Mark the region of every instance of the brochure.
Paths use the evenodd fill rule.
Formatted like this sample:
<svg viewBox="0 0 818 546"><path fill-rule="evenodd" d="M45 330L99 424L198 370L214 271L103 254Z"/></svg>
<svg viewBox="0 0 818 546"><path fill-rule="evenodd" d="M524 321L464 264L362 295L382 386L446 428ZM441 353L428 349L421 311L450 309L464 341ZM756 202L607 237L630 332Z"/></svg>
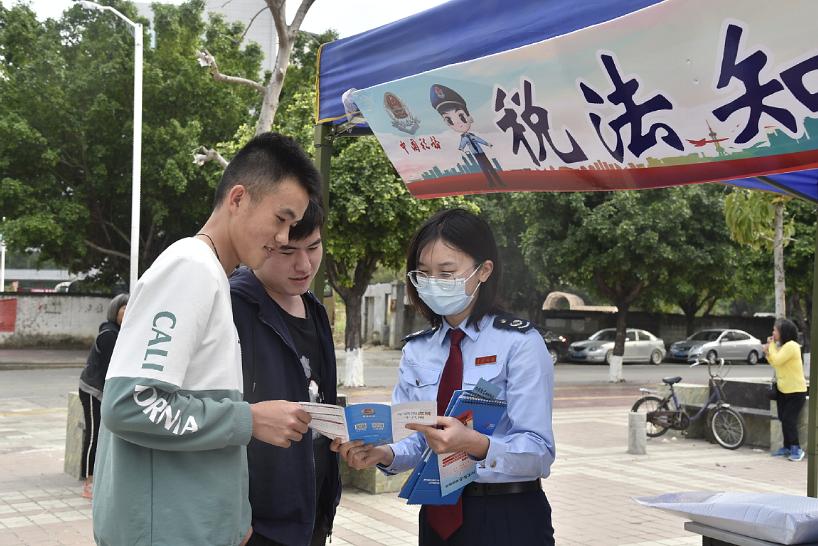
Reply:
<svg viewBox="0 0 818 546"><path fill-rule="evenodd" d="M407 499L407 504L450 505L456 503L464 487L477 478L476 462L464 452L436 454L427 448L418 464L401 489L398 497ZM500 419L506 414L506 401L491 399L498 393L497 388L482 380L472 391L455 390L445 414L455 416L468 426L491 437Z"/></svg>
<svg viewBox="0 0 818 546"><path fill-rule="evenodd" d="M374 403L364 403L352 404L346 407L327 404L301 402L301 407L311 415L310 428L331 439L340 438L344 441L361 440L368 444L382 444L396 442L415 433L404 426L410 423L432 425L436 425L436 401L419 401L393 405Z"/></svg>

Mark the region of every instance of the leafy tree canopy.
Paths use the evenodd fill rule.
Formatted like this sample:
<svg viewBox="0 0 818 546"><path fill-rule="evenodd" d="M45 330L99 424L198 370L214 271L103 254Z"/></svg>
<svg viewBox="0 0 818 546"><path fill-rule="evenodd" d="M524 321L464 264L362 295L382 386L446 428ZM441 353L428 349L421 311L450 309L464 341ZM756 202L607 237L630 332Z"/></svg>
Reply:
<svg viewBox="0 0 818 546"><path fill-rule="evenodd" d="M44 259L52 259L74 271L98 271L98 279L106 284L126 278L129 267L133 96L133 39L127 25L108 14L72 7L58 20L38 21L29 7L17 5L8 9L0 5L0 216L6 218L0 228L12 249L37 248ZM239 47L242 27L214 16L205 24L203 0L193 0L178 6L154 4L155 48L145 39L143 98L143 137L140 254L141 271L170 243L195 231L209 213L220 172L194 166L191 153L200 143L228 141L260 100L251 89L219 84L196 64L196 51L204 47L218 54L221 66L240 76L257 77L263 56L258 46ZM139 20L132 3L117 0L109 3L133 20Z"/></svg>

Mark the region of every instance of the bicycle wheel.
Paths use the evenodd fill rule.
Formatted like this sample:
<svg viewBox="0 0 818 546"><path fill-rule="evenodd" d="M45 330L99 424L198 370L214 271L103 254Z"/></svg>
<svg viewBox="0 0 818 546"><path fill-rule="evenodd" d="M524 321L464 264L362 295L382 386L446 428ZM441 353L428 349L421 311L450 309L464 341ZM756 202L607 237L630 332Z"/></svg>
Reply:
<svg viewBox="0 0 818 546"><path fill-rule="evenodd" d="M666 403L660 398L656 396L647 395L635 402L631 409L632 412L642 413L647 416L647 413L659 410L666 411L669 409ZM646 433L649 438L657 437L667 432L668 428L656 424L646 419Z"/></svg>
<svg viewBox="0 0 818 546"><path fill-rule="evenodd" d="M743 417L736 411L727 407L720 407L713 410L710 420L710 429L714 438L718 444L727 449L733 450L742 446L746 439L746 426Z"/></svg>

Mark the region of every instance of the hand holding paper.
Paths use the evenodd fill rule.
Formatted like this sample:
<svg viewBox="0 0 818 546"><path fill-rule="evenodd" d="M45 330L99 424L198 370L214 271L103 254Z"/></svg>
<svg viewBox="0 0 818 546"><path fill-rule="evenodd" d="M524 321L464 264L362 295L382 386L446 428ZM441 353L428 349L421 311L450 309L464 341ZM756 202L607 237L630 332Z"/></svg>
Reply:
<svg viewBox="0 0 818 546"><path fill-rule="evenodd" d="M394 454L388 445L375 446L370 444L365 444L360 441L354 441L342 443L335 439L331 445L331 449L338 452L351 469L360 470L372 467L378 464L389 466L394 459Z"/></svg>
<svg viewBox="0 0 818 546"><path fill-rule="evenodd" d="M428 446L437 454L463 451L478 459L484 459L490 443L488 437L464 425L457 417L438 417L434 426L413 424L407 425L408 429L423 433L426 438Z"/></svg>

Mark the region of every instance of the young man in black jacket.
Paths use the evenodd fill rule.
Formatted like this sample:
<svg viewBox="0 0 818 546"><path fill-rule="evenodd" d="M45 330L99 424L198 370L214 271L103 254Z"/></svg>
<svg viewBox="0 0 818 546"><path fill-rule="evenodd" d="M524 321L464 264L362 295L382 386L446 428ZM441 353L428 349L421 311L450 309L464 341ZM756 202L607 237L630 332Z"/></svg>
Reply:
<svg viewBox="0 0 818 546"><path fill-rule="evenodd" d="M322 259L321 227L323 223L323 210L311 201L302 220L290 230L289 243L281 247L258 269L239 268L230 279L234 319L241 343L245 399L249 402L268 400L315 401L335 404L337 376L332 335L326 310L309 288ZM249 484L252 513L253 534L248 546L324 546L331 529L341 490L337 454L330 451L328 438L309 432L302 440L285 449L253 440L248 447Z"/></svg>

